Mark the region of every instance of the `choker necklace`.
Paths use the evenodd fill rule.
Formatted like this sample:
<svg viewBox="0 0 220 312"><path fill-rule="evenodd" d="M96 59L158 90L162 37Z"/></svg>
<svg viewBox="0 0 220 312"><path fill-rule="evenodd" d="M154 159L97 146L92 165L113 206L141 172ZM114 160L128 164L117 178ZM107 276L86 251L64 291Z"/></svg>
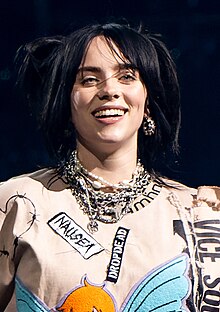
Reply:
<svg viewBox="0 0 220 312"><path fill-rule="evenodd" d="M72 193L75 197L80 207L89 218L89 222L87 226L88 230L92 233L98 231L98 221L105 223L114 223L120 220L125 215L132 212L131 209L132 204L137 197L144 194L148 185L151 181L151 177L141 164L139 161L130 181L123 181L116 184L111 183L100 177L88 171L80 162L77 156L77 151L73 151L68 161L63 166L63 174L71 188ZM111 188L112 192L106 192L106 188Z"/></svg>

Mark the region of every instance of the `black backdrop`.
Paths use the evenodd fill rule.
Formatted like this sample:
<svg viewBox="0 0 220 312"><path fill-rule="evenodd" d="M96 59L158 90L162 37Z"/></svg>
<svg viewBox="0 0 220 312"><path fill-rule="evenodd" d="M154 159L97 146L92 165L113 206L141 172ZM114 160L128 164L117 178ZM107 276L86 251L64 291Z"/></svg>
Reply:
<svg viewBox="0 0 220 312"><path fill-rule="evenodd" d="M18 99L14 90L13 59L16 51L20 45L41 36L67 33L76 26L93 21L103 21L107 17L113 16L117 18L125 17L129 21L137 23L141 21L152 31L164 34L163 38L175 55L181 87L182 103L182 125L180 139L181 147L181 153L175 177L187 184L193 186L204 184L219 185L220 163L219 159L220 147L219 70L220 0L119 0L86 1L64 0L0 0L0 147L0 181L12 176L32 171L48 163L48 156L41 136L32 117L25 106Z"/></svg>

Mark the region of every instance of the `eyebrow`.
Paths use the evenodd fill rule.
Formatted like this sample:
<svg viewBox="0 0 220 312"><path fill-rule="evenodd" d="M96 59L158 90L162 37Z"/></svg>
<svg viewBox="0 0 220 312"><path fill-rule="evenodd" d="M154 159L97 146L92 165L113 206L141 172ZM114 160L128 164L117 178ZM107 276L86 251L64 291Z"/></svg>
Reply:
<svg viewBox="0 0 220 312"><path fill-rule="evenodd" d="M80 67L77 72L77 74L85 72L100 73L102 71L100 67L90 66L83 66L85 67ZM128 63L121 63L117 64L117 66L115 66L119 71L122 70L126 69L133 70L137 70L137 67L132 64Z"/></svg>

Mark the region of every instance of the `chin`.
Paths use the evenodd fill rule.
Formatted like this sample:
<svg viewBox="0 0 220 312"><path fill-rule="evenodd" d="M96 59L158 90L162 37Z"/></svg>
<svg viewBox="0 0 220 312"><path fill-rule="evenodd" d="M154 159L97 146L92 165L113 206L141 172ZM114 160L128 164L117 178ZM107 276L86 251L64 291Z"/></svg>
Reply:
<svg viewBox="0 0 220 312"><path fill-rule="evenodd" d="M126 140L125 139L118 136L111 135L109 136L101 137L100 140L102 143L113 143L111 144L117 143L115 144L119 143L117 144L124 143L122 142Z"/></svg>

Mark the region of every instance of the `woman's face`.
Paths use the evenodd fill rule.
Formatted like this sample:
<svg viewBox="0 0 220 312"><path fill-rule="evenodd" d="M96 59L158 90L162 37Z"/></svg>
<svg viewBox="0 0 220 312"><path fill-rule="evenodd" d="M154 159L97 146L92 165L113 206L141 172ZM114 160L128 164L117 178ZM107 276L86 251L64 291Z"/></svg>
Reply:
<svg viewBox="0 0 220 312"><path fill-rule="evenodd" d="M100 147L107 144L115 144L121 146L124 144L137 144L137 133L143 119L147 94L146 88L140 79L139 72L132 67L132 64L126 62L121 53L113 43L114 48L117 54L112 52L103 37L95 37L91 42L77 73L76 80L71 93L71 104L72 120L77 132L79 142L83 145L89 147Z"/></svg>

